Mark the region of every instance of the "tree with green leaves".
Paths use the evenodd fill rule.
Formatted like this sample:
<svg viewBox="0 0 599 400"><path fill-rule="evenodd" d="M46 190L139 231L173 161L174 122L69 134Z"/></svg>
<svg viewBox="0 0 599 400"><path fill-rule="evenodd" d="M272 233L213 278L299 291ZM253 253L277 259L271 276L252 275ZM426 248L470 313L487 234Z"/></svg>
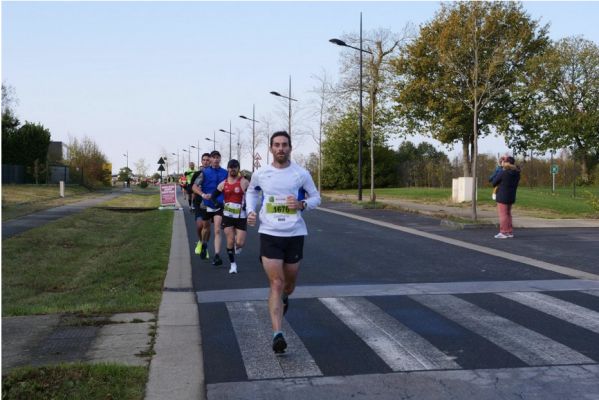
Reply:
<svg viewBox="0 0 599 400"><path fill-rule="evenodd" d="M106 182L110 182L110 176L111 172L103 168L107 162L106 156L101 151L96 143L88 137L85 137L81 140L75 138L71 138L67 146L68 150L67 160L69 164L71 172L71 176L77 177L81 177L81 184L88 187L104 186Z"/></svg>
<svg viewBox="0 0 599 400"><path fill-rule="evenodd" d="M599 161L599 46L593 42L578 36L561 39L553 44L548 51L532 60L529 66L530 78L526 85L521 87L521 101L515 111L520 123L519 129L510 136L510 144L522 151L531 149L543 152L564 148L568 148L581 167L581 179L585 184L590 182L590 172Z"/></svg>
<svg viewBox="0 0 599 400"><path fill-rule="evenodd" d="M512 104L511 93L518 83L522 81L527 61L544 51L548 42L545 27L541 27L524 12L521 4L514 2L454 2L441 4L441 8L432 21L422 26L418 37L404 48L401 56L394 61L398 77L396 107L401 122L408 131L426 134L448 145L453 145L461 142L464 156L464 175L476 177L476 167L478 138L493 132L499 126L506 126ZM476 219L476 185L473 185L472 219Z"/></svg>

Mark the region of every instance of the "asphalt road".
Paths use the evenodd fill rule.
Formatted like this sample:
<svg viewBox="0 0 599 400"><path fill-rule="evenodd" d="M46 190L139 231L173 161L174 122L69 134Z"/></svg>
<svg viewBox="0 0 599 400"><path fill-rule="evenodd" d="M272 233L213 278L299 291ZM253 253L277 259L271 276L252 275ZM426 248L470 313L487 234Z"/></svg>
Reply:
<svg viewBox="0 0 599 400"><path fill-rule="evenodd" d="M193 281L198 300L208 398L433 398L527 398L541 395L545 398L599 398L599 234L596 229L520 229L513 240L494 240L494 228L455 230L441 226L437 219L385 210L363 210L339 202L322 206L345 215L317 209L304 215L309 228L296 294L292 297L284 328L289 347L286 355L275 357L270 349L271 331L266 304L267 282L258 260L258 234L256 228L250 228L246 247L237 258L239 274L229 275L225 248L220 252L225 264L217 268L193 254L196 238L192 213L186 219L192 257ZM577 273L587 273L581 280Z"/></svg>

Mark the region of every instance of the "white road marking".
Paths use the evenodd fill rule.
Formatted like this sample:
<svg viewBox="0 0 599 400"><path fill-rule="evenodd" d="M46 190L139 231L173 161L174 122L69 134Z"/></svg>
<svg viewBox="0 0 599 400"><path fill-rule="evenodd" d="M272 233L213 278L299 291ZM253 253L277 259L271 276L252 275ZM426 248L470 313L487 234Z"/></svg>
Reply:
<svg viewBox="0 0 599 400"><path fill-rule="evenodd" d="M227 302L226 304L242 356L248 379L287 378L291 377L322 376L322 373L300 339L287 322L283 320L283 330L288 346L287 352L281 355L275 355L272 349L272 335L270 318L267 303L263 301L248 301L244 302Z"/></svg>
<svg viewBox="0 0 599 400"><path fill-rule="evenodd" d="M319 207L318 210L354 219L418 236L438 241L479 252L521 263L580 279L599 280L599 275L594 274L538 260L528 257L517 255L499 250L458 240L398 225L365 217L355 215L335 210Z"/></svg>
<svg viewBox="0 0 599 400"><path fill-rule="evenodd" d="M515 292L513 293L502 293L501 296L522 304L576 325L585 328L599 334L599 313L594 311L560 299L540 293L535 293Z"/></svg>
<svg viewBox="0 0 599 400"><path fill-rule="evenodd" d="M479 335L484 337L498 346L509 352L531 366L544 365L596 363L594 361L580 353L560 343L554 341L542 335L452 295L418 295L410 297L449 319L454 321Z"/></svg>
<svg viewBox="0 0 599 400"><path fill-rule="evenodd" d="M406 371L444 369L460 369L459 365L453 361L446 355L427 341L376 306L365 299L353 297L354 298L324 298L318 299L361 338L394 371Z"/></svg>

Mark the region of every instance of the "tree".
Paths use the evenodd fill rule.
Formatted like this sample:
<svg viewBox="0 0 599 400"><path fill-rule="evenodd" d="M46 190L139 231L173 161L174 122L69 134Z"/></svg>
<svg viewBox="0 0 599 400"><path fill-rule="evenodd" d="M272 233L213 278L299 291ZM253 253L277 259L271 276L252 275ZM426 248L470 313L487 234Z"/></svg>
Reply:
<svg viewBox="0 0 599 400"><path fill-rule="evenodd" d="M118 174L117 180L121 182L129 182L131 178L132 174L132 170L130 168L126 167L121 167Z"/></svg>
<svg viewBox="0 0 599 400"><path fill-rule="evenodd" d="M570 149L574 157L581 164L581 180L587 184L590 180L589 172L599 161L599 47L595 43L580 37L569 37L554 43L548 51L531 61L530 68L531 78L522 91L525 95L517 112L521 127L517 132L510 137L512 144L521 150L533 149L542 151L555 150L566 147Z"/></svg>
<svg viewBox="0 0 599 400"><path fill-rule="evenodd" d="M148 171L150 167L148 166L143 158L142 158L135 162L134 166L136 171L136 173L140 178L144 178L148 176Z"/></svg>
<svg viewBox="0 0 599 400"><path fill-rule="evenodd" d="M106 157L100 150L97 144L91 138L85 137L81 140L74 138L70 138L69 144L67 145L68 151L67 161L69 164L71 172L71 176L79 176L81 180L81 184L88 187L93 187L103 185L110 180L108 175L111 173L103 168L107 162Z"/></svg>
<svg viewBox="0 0 599 400"><path fill-rule="evenodd" d="M18 153L14 150L13 146L14 138L20 123L14 112L13 108L17 101L14 94L14 88L3 83L1 87L2 93L2 101L1 105L2 115L2 159L4 164L17 164Z"/></svg>
<svg viewBox="0 0 599 400"><path fill-rule="evenodd" d="M523 78L527 61L544 51L547 45L546 27L539 28L538 23L523 12L521 4L513 2L458 2L454 3L442 3L441 9L431 22L422 26L418 38L406 47L401 57L395 61L396 71L400 78L397 88L396 107L402 121L408 130L424 132L445 144L462 143L464 159L464 175L476 177L476 167L478 138L493 132L496 127L509 125L504 121L510 117L511 93ZM476 185L473 185L472 219L476 219Z"/></svg>

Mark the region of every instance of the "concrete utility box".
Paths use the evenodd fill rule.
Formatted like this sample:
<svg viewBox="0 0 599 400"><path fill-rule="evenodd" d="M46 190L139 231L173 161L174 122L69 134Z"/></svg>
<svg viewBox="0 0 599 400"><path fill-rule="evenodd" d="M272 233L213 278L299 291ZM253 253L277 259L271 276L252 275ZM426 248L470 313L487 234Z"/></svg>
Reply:
<svg viewBox="0 0 599 400"><path fill-rule="evenodd" d="M452 202L458 203L472 201L472 193L473 177L460 177L452 179Z"/></svg>

